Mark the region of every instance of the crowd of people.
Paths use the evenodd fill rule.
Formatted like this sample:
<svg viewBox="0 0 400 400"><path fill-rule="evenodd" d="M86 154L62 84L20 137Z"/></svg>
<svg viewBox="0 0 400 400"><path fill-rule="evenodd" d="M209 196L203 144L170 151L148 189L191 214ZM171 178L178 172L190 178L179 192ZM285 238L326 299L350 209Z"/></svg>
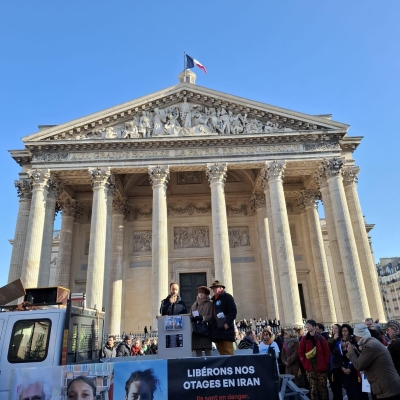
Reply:
<svg viewBox="0 0 400 400"><path fill-rule="evenodd" d="M254 353L265 352L266 346L272 346L278 360L279 372L293 375L296 385L308 389L311 400L318 399L328 399L328 381L333 395L333 400L342 400L344 396L343 389L348 400L368 400L368 394L362 391L362 378L367 379L371 386L371 391L373 398L383 398L393 400L400 400L400 323L391 319L384 327L374 322L371 318L367 318L363 324L357 324L353 327L348 324L334 324L331 333L326 332L324 325L313 320L306 320L305 328L283 329L274 335L268 325L264 331L258 334L251 329L246 332L244 337L238 332L238 349L252 349Z"/></svg>
<svg viewBox="0 0 400 400"><path fill-rule="evenodd" d="M276 357L279 373L292 375L296 385L307 389L311 400L328 400L328 381L333 395L333 400L344 400L344 390L348 400L368 400L368 395L362 391L362 379L367 379L370 385L373 399L400 400L400 323L391 319L384 327L370 318L366 318L363 324L334 324L330 333L326 330L323 324L311 319L304 321L304 326L281 329L279 319L245 319L235 322L237 311L233 297L225 291L225 286L217 279L210 287L200 286L196 300L190 308L192 328L192 349L196 356L211 355L212 346L215 345L220 355L233 355L235 349L251 349L251 353L271 353ZM103 350L105 357L115 357L134 355L157 354L157 340L148 338L142 341L135 339L132 345L132 336L126 335L123 341L114 349L112 336ZM179 285L173 281L170 286L170 294L161 302L160 315L175 315L184 314L188 312L185 304L179 295Z"/></svg>

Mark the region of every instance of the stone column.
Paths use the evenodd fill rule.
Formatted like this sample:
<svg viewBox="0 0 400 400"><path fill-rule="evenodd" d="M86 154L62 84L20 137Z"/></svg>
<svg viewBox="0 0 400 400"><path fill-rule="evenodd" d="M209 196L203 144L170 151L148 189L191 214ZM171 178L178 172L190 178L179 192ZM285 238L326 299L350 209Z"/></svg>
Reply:
<svg viewBox="0 0 400 400"><path fill-rule="evenodd" d="M337 321L340 322L344 322L348 323L351 321L350 304L348 299L348 295L345 282L338 240L336 230L335 222L333 214L331 198L330 199L328 184L327 185L325 174L318 170L314 176L314 179L320 188L323 203L330 250L334 273L340 301L340 305L343 321Z"/></svg>
<svg viewBox="0 0 400 400"><path fill-rule="evenodd" d="M261 182L264 190L264 195L266 204L266 208L267 216L268 220L269 234L271 245L271 251L274 270L275 285L278 303L278 314L273 318L283 321L285 320L284 315L284 309L282 299L282 294L280 290L280 282L278 266L276 251L276 246L274 236L274 232L272 216L271 200L270 199L268 183L262 180Z"/></svg>
<svg viewBox="0 0 400 400"><path fill-rule="evenodd" d="M343 169L343 176L344 188L350 215L351 222L353 229L364 282L371 315L368 316L374 319L378 318L380 322L385 321L385 316L382 301L380 294L376 269L369 241L361 208L356 185L358 180L359 167L347 167Z"/></svg>
<svg viewBox="0 0 400 400"><path fill-rule="evenodd" d="M20 199L16 226L12 250L8 282L9 283L21 278L24 253L27 232L29 219L29 214L31 205L32 191L32 184L30 179L22 179L18 181L14 181L14 184L17 189L17 192Z"/></svg>
<svg viewBox="0 0 400 400"><path fill-rule="evenodd" d="M151 327L157 327L157 320L156 318L159 314L161 302L168 292L168 240L167 213L166 190L170 175L168 166L148 166L149 178L152 184L153 192L153 207L152 230L152 290L153 294L152 315L152 320Z"/></svg>
<svg viewBox="0 0 400 400"><path fill-rule="evenodd" d="M47 186L47 182L50 177L50 169L34 169L26 171L32 180L32 199L29 218L23 262L21 278L25 288L36 288L38 285L39 271L42 245L45 217L45 193Z"/></svg>
<svg viewBox="0 0 400 400"><path fill-rule="evenodd" d="M119 334L121 330L122 300L123 282L123 253L124 231L124 219L129 213L129 206L124 198L117 192L112 205L112 235L111 262L109 294L110 300L108 310L110 317L108 321L107 332L109 334Z"/></svg>
<svg viewBox="0 0 400 400"><path fill-rule="evenodd" d="M232 275L231 266L229 242L226 207L224 190L227 168L227 163L217 164L207 164L206 170L206 174L210 184L211 192L212 219L213 229L214 264L215 268L215 278L223 282L227 292L233 295Z"/></svg>
<svg viewBox="0 0 400 400"><path fill-rule="evenodd" d="M306 262L309 269L308 280L309 289L308 297L309 295L311 309L307 310L307 319L311 318L317 321L323 321L323 317L321 309L321 303L319 299L319 295L318 290L310 290L317 287L317 280L310 247L310 243L309 229L308 225L307 216L304 208L300 210L300 215L302 223L302 234L305 239L305 250L304 248Z"/></svg>
<svg viewBox="0 0 400 400"><path fill-rule="evenodd" d="M328 160L324 160L322 166L324 172L327 180L332 206L333 215L335 222L336 230L344 275L345 282L350 305L351 322L356 323L370 316L370 312L369 308L359 259L348 207L345 195L341 171L344 160L335 158Z"/></svg>
<svg viewBox="0 0 400 400"><path fill-rule="evenodd" d="M115 176L111 175L108 182L107 187L107 215L106 238L105 263L104 268L103 298L103 306L106 310L105 319L105 326L109 328L110 320L110 312L109 308L110 296L111 261L112 255L112 229L113 207L113 199L115 192Z"/></svg>
<svg viewBox="0 0 400 400"><path fill-rule="evenodd" d="M91 222L89 251L88 258L86 294L86 303L88 308L95 308L101 311L103 304L103 295L104 273L105 260L106 238L107 216L107 184L111 173L109 167L98 167L96 168L89 168L89 173L91 178L93 190L93 200Z"/></svg>
<svg viewBox="0 0 400 400"><path fill-rule="evenodd" d="M298 289L297 277L289 225L283 186L283 174L286 166L284 162L273 161L265 163L263 180L268 182L271 204L274 233L279 274L280 274L280 285L282 296L283 307L285 311L285 318L284 325L291 326L300 326L303 324L300 300Z"/></svg>
<svg viewBox="0 0 400 400"><path fill-rule="evenodd" d="M273 263L269 231L269 224L266 207L265 194L263 193L257 193L252 196L251 201L253 210L257 213L256 217L257 221L259 241L263 273L266 305L267 318L274 318L279 316L278 303L276 291L274 267Z"/></svg>
<svg viewBox="0 0 400 400"><path fill-rule="evenodd" d="M325 324L331 325L337 321L329 271L325 251L321 228L317 209L319 200L321 196L319 190L310 189L308 190L302 190L301 195L298 200L298 205L300 209L304 208L306 213L309 230L310 244L313 257L313 263L316 275L317 283L317 288L319 296L319 300L321 305L322 317Z"/></svg>
<svg viewBox="0 0 400 400"><path fill-rule="evenodd" d="M60 241L57 260L56 281L56 285L70 288L70 274L72 254L72 244L73 238L74 218L80 218L82 214L82 206L80 206L76 200L72 199L67 195L61 197L58 203L61 208L62 214L62 221L60 237Z"/></svg>
<svg viewBox="0 0 400 400"><path fill-rule="evenodd" d="M50 270L53 236L56 201L62 189L62 184L55 177L51 175L47 183L47 193L45 209L45 218L41 253L39 273L39 278L38 287L49 287Z"/></svg>

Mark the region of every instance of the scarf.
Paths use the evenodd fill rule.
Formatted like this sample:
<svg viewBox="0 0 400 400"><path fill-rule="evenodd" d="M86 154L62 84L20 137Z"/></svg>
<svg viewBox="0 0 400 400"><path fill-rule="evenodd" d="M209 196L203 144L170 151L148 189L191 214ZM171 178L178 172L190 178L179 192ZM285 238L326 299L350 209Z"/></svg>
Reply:
<svg viewBox="0 0 400 400"><path fill-rule="evenodd" d="M273 339L271 338L267 341L264 340L263 343L267 345L271 345L273 341Z"/></svg>

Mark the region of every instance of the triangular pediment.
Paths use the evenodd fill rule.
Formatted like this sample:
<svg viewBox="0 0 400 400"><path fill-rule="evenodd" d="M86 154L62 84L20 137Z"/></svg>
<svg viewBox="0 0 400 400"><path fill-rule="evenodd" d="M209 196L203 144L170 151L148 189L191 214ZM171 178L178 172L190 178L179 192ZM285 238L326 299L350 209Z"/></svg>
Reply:
<svg viewBox="0 0 400 400"><path fill-rule="evenodd" d="M59 125L50 127L23 138L24 143L32 145L45 141L53 141L59 144L63 142L91 142L100 140L125 141L140 139L191 137L196 138L217 136L266 135L297 133L302 135L336 131L345 135L349 125L330 120L325 116L313 116L242 98L192 84L181 83L176 85L105 110Z"/></svg>

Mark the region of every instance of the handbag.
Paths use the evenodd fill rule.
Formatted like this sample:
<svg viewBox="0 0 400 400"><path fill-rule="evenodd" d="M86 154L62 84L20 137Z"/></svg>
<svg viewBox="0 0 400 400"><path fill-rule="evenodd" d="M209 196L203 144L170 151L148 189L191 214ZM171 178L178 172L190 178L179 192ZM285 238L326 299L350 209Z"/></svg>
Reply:
<svg viewBox="0 0 400 400"><path fill-rule="evenodd" d="M305 355L307 359L311 359L315 357L316 355L316 347L314 347L314 348L306 353L305 354Z"/></svg>
<svg viewBox="0 0 400 400"><path fill-rule="evenodd" d="M194 321L192 325L193 331L196 335L203 336L210 336L210 334L209 323L204 321Z"/></svg>

